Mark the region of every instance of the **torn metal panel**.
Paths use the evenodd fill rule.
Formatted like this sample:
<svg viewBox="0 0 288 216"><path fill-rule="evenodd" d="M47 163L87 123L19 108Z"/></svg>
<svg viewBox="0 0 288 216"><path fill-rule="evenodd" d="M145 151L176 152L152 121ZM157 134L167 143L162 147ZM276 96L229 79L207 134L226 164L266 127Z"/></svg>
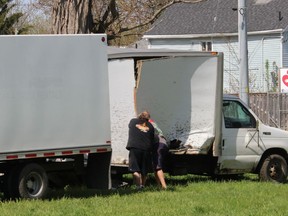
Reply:
<svg viewBox="0 0 288 216"><path fill-rule="evenodd" d="M136 95L137 103L137 112L144 110L148 110L152 117L163 131L168 140L179 139L187 147L199 152L206 152L210 149L215 137L215 129L216 125L214 121L217 114L216 109L216 93L218 77L217 66L217 58L197 57L193 57L193 61L188 57L176 57L168 59L163 59L143 60L141 73L139 75Z"/></svg>
<svg viewBox="0 0 288 216"><path fill-rule="evenodd" d="M155 51L137 52L136 54L132 52L121 52L117 50L116 54L109 54L109 72L110 94L111 123L112 127L112 144L113 150L112 163L117 163L124 164L128 162L128 152L125 147L128 139L128 124L131 118L136 117L138 113L144 110L148 110L153 118L158 124L163 131L168 140L180 139L188 149L186 153L191 154L207 154L208 150L212 148L213 142L219 145L221 132L221 119L222 95L222 69L220 64L222 56L212 54L191 52Z"/></svg>

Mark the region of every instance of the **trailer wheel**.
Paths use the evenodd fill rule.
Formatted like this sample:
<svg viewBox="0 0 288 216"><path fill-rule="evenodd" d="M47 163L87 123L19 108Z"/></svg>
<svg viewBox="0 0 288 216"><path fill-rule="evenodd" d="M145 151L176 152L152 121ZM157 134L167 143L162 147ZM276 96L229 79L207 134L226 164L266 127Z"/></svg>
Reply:
<svg viewBox="0 0 288 216"><path fill-rule="evenodd" d="M270 181L279 183L283 183L286 182L287 176L287 163L285 159L282 156L275 154L271 155L269 155L264 161L261 168L259 173L259 177L261 181Z"/></svg>
<svg viewBox="0 0 288 216"><path fill-rule="evenodd" d="M19 190L19 196L22 198L35 199L44 198L48 190L48 179L47 175L45 171L40 165L31 163L33 164L29 164L24 167L19 175L19 182L18 186Z"/></svg>

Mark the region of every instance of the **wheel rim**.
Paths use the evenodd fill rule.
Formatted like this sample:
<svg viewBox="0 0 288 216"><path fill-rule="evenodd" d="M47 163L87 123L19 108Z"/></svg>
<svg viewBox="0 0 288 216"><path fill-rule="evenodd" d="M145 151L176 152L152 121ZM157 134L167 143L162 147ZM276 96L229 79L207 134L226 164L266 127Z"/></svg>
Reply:
<svg viewBox="0 0 288 216"><path fill-rule="evenodd" d="M270 166L269 169L269 173L271 178L275 180L279 179L282 175L282 173L281 164L277 161L273 161Z"/></svg>
<svg viewBox="0 0 288 216"><path fill-rule="evenodd" d="M25 182L26 188L28 194L33 197L38 195L41 191L43 187L43 180L41 175L38 174L40 173L35 172L31 172L27 177Z"/></svg>

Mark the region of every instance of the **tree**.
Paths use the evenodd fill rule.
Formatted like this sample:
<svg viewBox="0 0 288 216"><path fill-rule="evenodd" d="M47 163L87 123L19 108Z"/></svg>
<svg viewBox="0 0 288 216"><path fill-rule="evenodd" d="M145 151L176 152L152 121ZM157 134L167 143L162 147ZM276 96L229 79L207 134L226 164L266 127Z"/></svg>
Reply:
<svg viewBox="0 0 288 216"><path fill-rule="evenodd" d="M30 34L50 34L51 32L51 21L52 9L52 5L51 3L47 5L42 3L42 0L13 0L13 2L16 5L13 10L14 11L20 12L24 15L22 15L17 23L16 27L21 28L24 26L30 26L30 27L27 33Z"/></svg>
<svg viewBox="0 0 288 216"><path fill-rule="evenodd" d="M61 34L97 33L106 33L108 36L108 40L110 43L117 42L117 40L125 38L132 38L128 43L136 39L143 34L143 33L157 18L166 8L173 4L181 2L186 2L193 3L205 0L124 0L54 0L52 18L53 22L52 27L52 33Z"/></svg>
<svg viewBox="0 0 288 216"><path fill-rule="evenodd" d="M0 33L1 35L14 34L22 34L26 32L30 28L27 26L17 29L16 25L20 18L23 14L19 12L13 13L12 14L12 9L17 5L15 4L11 4L11 1L13 0L0 0Z"/></svg>

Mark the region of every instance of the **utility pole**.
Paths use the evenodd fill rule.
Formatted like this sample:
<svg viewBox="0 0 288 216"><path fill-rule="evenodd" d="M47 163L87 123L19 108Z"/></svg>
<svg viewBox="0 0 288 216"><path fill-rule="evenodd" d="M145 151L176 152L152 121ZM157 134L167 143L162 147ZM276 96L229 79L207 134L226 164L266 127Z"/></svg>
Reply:
<svg viewBox="0 0 288 216"><path fill-rule="evenodd" d="M240 99L242 99L249 107L249 85L248 64L248 56L247 35L247 26L246 19L247 13L246 0L238 0L238 31L239 53L239 68L240 78L239 95Z"/></svg>

